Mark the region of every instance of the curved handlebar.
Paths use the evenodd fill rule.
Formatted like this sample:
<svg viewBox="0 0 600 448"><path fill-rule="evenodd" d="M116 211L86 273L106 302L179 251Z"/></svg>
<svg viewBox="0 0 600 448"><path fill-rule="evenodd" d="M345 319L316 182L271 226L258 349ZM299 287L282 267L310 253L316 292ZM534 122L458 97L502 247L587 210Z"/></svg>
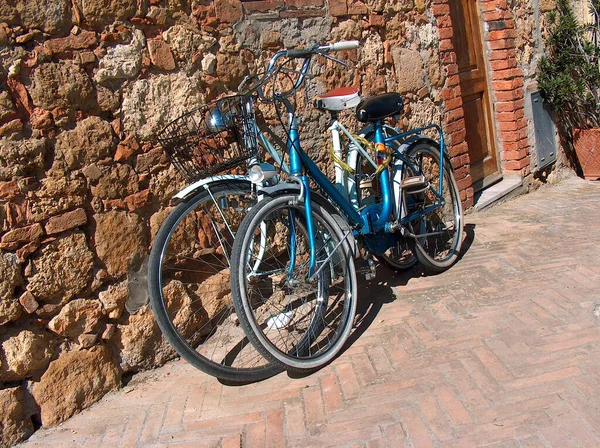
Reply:
<svg viewBox="0 0 600 448"><path fill-rule="evenodd" d="M293 89L299 88L307 74L311 58L315 54L321 54L330 52L357 49L360 41L354 40L352 41L343 41L330 44L309 46L304 49L298 49L282 50L276 53L271 59L266 72L261 79L254 78L252 83L250 78L245 78L238 88L238 92L242 90L242 87L247 88L246 93L250 93L253 91L257 91L261 100L264 100L261 89L262 85L266 83L276 71L274 70L277 62L281 57L296 58L304 58L305 60L299 73L300 75ZM330 59L343 64L342 62L328 56L324 56Z"/></svg>

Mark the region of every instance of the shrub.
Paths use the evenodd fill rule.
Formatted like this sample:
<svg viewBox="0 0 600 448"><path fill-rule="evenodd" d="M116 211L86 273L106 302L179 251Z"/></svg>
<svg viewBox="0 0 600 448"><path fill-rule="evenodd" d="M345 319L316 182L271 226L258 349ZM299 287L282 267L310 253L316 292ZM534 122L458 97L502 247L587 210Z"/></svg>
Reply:
<svg viewBox="0 0 600 448"><path fill-rule="evenodd" d="M593 20L593 24L583 25L579 24L569 4L569 0L557 0L557 10L549 14L550 31L546 41L546 53L540 62L537 77L539 89L546 102L554 112L557 123L563 134L570 135L573 129L600 128L600 19L600 0L591 0L590 4Z"/></svg>

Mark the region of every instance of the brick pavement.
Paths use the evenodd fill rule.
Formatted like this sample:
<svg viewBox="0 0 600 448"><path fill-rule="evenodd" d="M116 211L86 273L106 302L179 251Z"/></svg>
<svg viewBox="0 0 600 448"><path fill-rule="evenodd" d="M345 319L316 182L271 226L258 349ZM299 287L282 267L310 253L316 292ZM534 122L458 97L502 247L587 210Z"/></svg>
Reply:
<svg viewBox="0 0 600 448"><path fill-rule="evenodd" d="M310 376L292 379L284 373L261 383L239 387L225 386L177 360L158 370L137 375L124 390L108 395L100 402L56 428L38 431L24 447L84 446L89 447L177 446L210 447L399 447L451 447L484 446L497 447L600 446L600 322L594 315L594 306L600 303L600 232L600 184L572 178L557 186L545 188L479 213L467 215L467 251L458 264L444 274L428 277L416 271L397 276L381 267L377 281L361 286L363 317L357 336L347 350L331 365Z"/></svg>

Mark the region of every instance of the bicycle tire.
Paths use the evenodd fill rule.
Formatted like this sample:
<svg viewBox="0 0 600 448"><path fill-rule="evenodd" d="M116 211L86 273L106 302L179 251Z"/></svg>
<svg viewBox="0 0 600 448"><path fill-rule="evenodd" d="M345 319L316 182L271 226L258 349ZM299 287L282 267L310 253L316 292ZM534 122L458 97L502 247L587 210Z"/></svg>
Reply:
<svg viewBox="0 0 600 448"><path fill-rule="evenodd" d="M442 197L444 201L444 205L424 214L422 217L408 222L407 227L417 238L411 238L414 244L416 256L425 269L433 273L439 273L445 271L455 263L459 254L463 238L463 215L460 197L452 168L448 160L442 160L444 174L442 184ZM415 193L405 189L403 191L405 204L411 209L407 213L424 210L434 203L440 181L440 152L437 146L428 142L422 142L409 149L408 154L409 160L416 162L414 167L405 164L404 177L420 175L424 176L428 186L424 191Z"/></svg>
<svg viewBox="0 0 600 448"><path fill-rule="evenodd" d="M332 235L326 238L322 234L317 255L323 257L322 248L328 247L329 255L322 262L330 263L318 273L316 293L310 282L303 279L307 265L307 244L294 246L297 260L304 256L304 263L291 275L289 263L291 245L286 245L288 258L281 262L286 253L280 247L283 240L297 242L300 238L288 229L297 227L285 223L304 215L304 204L296 204L297 194L283 194L272 198L266 198L250 211L240 226L232 252L232 296L240 322L252 344L268 360L293 372L302 372L315 370L330 362L341 350L352 329L356 310L356 274L351 250L335 218L315 201L311 203L315 234L327 231ZM263 222L272 223L266 240L272 239L271 256L260 261L265 270L258 285L251 288L248 272L250 265L257 272L257 265L252 263L253 259L255 237ZM333 283L342 281L344 285L342 298L331 295ZM331 337L327 333L334 323L336 327ZM324 347L320 345L325 331L327 340ZM287 336L292 338L290 345L282 340ZM281 216L280 225L275 224L275 216ZM266 298L262 292L274 291ZM287 228L286 238L280 238ZM279 244L276 239L275 234L279 235ZM298 296L306 292L305 298ZM340 266L340 272L333 271ZM287 213L281 212L286 207ZM279 288L276 294L275 287Z"/></svg>
<svg viewBox="0 0 600 448"><path fill-rule="evenodd" d="M204 188L176 206L163 223L154 240L148 267L148 279L150 303L160 329L167 340L180 356L193 366L210 375L226 381L242 383L259 381L279 373L281 369L263 359L248 343L235 321L232 302L228 304L225 290L218 292L212 289L212 285L227 284L228 255L210 251L230 247L233 236L227 237L227 241L207 249L195 250L215 242L213 237L224 238L217 225L222 226L227 215L237 199L238 207L250 192L250 182L241 180L212 183L208 190ZM218 218L208 218L213 225L208 225L205 216L212 212L222 216L223 222L219 223ZM182 306L176 307L174 303L180 294ZM220 201L220 213L214 206L216 201ZM185 269L180 261L177 257L185 257ZM230 221L229 225L233 231L236 223ZM205 323L196 322L204 316ZM226 203L230 204L229 209L222 206ZM236 217L234 209L230 217ZM202 239L199 232L204 232ZM187 236L195 231L195 235Z"/></svg>

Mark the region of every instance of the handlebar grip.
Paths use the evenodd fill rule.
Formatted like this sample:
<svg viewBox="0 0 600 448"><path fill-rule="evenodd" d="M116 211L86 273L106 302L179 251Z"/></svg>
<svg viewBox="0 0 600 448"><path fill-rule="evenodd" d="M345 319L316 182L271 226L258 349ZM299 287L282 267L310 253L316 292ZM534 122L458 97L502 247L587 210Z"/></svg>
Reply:
<svg viewBox="0 0 600 448"><path fill-rule="evenodd" d="M314 51L312 50L300 49L296 49L292 50L287 50L287 56L290 58L304 58L308 57L314 53Z"/></svg>
<svg viewBox="0 0 600 448"><path fill-rule="evenodd" d="M344 41L331 44L330 49L330 51L335 51L350 50L355 49L359 47L359 41L355 40L353 41Z"/></svg>

